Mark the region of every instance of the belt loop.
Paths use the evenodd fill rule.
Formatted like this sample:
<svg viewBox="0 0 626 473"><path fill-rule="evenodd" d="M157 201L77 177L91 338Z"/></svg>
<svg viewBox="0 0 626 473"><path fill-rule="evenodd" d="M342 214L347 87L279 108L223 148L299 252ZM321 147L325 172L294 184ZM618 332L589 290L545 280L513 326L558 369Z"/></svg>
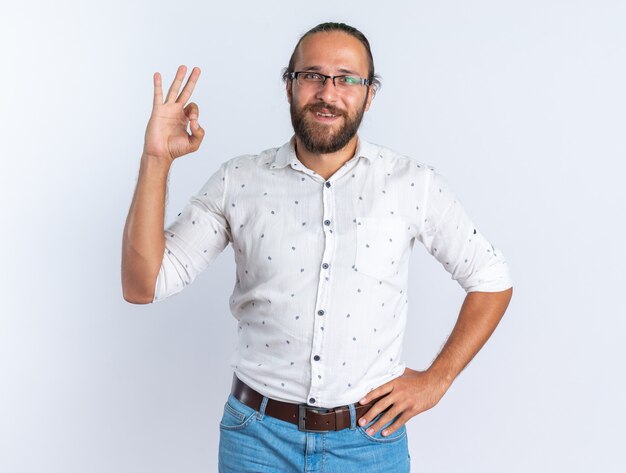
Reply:
<svg viewBox="0 0 626 473"><path fill-rule="evenodd" d="M265 396L264 395L261 404L259 408L259 413L258 411L257 418L260 420L262 420L265 414L266 407L268 402L269 398Z"/></svg>
<svg viewBox="0 0 626 473"><path fill-rule="evenodd" d="M355 407L353 403L351 403L350 405L349 403L350 417L350 430L355 430L356 428L356 412Z"/></svg>

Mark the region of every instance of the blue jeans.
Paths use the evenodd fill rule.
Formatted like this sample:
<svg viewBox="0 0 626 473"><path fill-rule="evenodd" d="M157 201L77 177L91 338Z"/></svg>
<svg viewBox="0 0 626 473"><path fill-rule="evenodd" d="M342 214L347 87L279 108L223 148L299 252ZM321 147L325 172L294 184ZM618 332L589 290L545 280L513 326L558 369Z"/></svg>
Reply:
<svg viewBox="0 0 626 473"><path fill-rule="evenodd" d="M220 423L220 436L218 457L219 473L228 473L405 473L410 471L410 459L405 425L389 436L381 436L382 428L371 437L364 431L376 421L381 414L364 427L358 425L354 405L350 405L351 426L340 431L318 432L301 432L297 425L266 415L265 410L268 398L264 397L259 412L247 406L230 394L224 406L223 416ZM384 426L392 424L393 420Z"/></svg>

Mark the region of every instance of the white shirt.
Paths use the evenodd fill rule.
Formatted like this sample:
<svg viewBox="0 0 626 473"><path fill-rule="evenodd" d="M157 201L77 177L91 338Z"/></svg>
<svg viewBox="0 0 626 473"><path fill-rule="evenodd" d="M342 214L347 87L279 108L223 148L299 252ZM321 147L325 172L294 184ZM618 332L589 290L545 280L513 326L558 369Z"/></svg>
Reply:
<svg viewBox="0 0 626 473"><path fill-rule="evenodd" d="M228 243L232 243L236 264L236 281L230 300L231 313L238 321L238 343L230 363L239 378L260 393L273 399L322 407L334 407L356 402L371 390L403 374L406 364L401 360L408 305L408 277L409 259L415 240L420 241L466 291L496 292L513 286L503 254L486 240L466 213L443 178L432 167L360 138L355 155L326 180L297 160L293 139L281 147L265 150L259 154L239 156L224 162L193 197L175 220L165 230L166 246L155 289L154 303L179 292L209 266Z"/></svg>

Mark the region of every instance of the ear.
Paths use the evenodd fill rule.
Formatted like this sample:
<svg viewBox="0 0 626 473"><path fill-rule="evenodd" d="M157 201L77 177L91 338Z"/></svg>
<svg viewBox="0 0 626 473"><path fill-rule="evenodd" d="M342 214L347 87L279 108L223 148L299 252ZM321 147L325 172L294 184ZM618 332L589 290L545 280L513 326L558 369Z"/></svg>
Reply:
<svg viewBox="0 0 626 473"><path fill-rule="evenodd" d="M292 98L292 81L291 79L287 79L286 84L286 91L288 103L291 104Z"/></svg>
<svg viewBox="0 0 626 473"><path fill-rule="evenodd" d="M375 95L376 91L373 85L369 85L371 86L368 86L368 95L366 100L365 111L368 111L370 107L372 101Z"/></svg>

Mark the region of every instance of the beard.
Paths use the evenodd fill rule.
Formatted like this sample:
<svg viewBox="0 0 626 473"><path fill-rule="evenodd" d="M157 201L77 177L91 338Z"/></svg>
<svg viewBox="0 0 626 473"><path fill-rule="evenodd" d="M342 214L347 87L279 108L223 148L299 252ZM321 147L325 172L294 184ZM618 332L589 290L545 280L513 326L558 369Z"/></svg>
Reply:
<svg viewBox="0 0 626 473"><path fill-rule="evenodd" d="M300 140L303 145L309 152L317 154L327 154L336 152L345 147L350 140L354 137L361 123L365 110L366 101L364 101L362 107L356 111L353 115L350 115L343 110L323 102L306 105L299 109L297 109L292 99L290 107L291 119L295 134ZM307 112L311 111L314 113L321 110L343 118L343 123L339 129L335 129L332 125L327 125L313 121Z"/></svg>

